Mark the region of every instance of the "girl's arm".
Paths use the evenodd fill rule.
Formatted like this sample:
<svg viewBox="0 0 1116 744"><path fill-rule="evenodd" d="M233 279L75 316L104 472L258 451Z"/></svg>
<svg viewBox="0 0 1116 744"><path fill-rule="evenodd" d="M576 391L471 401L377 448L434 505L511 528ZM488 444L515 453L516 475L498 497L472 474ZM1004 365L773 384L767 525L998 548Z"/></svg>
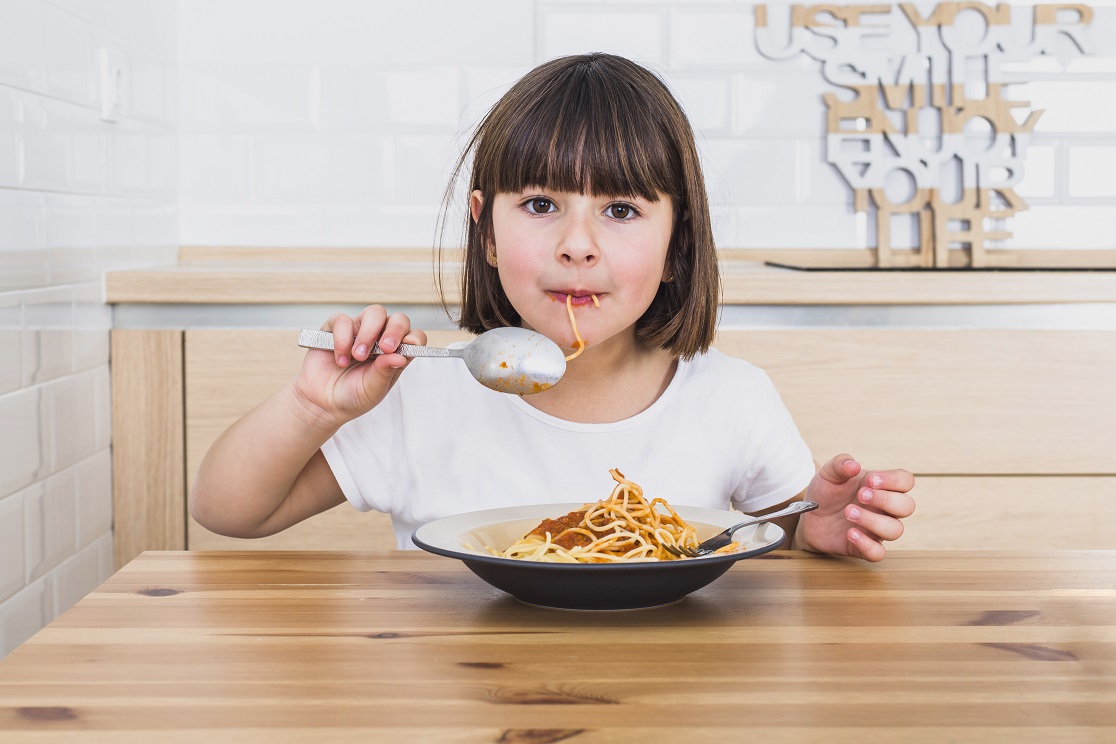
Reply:
<svg viewBox="0 0 1116 744"><path fill-rule="evenodd" d="M425 333L411 330L409 318L400 314L387 315L382 306L370 306L354 318L341 315L332 317L321 329L334 333L335 351L308 350L299 374L289 384L233 424L214 443L200 465L190 499L191 515L209 530L232 537L260 537L276 533L344 501L344 496L319 448L345 423L372 409L384 398L409 360L395 353L384 353L367 362L370 348L378 342L382 350L395 349L401 343L426 344Z"/></svg>

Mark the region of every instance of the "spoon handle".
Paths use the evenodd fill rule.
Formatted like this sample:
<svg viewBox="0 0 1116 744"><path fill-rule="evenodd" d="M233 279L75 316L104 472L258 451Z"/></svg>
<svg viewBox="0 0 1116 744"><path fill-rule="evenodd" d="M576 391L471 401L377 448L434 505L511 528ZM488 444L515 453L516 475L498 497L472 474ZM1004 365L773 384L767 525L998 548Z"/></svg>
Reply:
<svg viewBox="0 0 1116 744"><path fill-rule="evenodd" d="M299 334L298 345L304 348L324 350L334 350L333 334L326 331L311 329L302 329ZM396 352L405 357L451 357L460 356L460 350L405 344L400 344ZM385 353L375 344L369 355L369 357Z"/></svg>

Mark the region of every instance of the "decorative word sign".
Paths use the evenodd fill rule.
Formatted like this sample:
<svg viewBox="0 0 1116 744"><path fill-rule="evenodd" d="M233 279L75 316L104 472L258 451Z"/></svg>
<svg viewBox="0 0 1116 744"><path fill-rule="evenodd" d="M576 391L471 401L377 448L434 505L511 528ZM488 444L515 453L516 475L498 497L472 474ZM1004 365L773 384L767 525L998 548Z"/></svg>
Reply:
<svg viewBox="0 0 1116 744"><path fill-rule="evenodd" d="M1009 72L1010 65L1058 51L1059 37L1067 37L1081 54L1093 53L1086 31L1093 17L1091 7L1080 4L1037 5L1025 8L969 2L947 2L925 14L913 3L845 6L830 4L778 7L790 17L770 18L767 5L756 6L756 42L759 52L770 59L788 59L803 53L822 62L824 78L843 91L824 95L827 113L827 161L835 166L854 191L854 210L863 215L875 214L877 265L882 266L947 267L951 251L964 251L972 268L989 265L986 242L1006 240L1012 235L1000 224L1028 206L1014 189L1022 178L1024 156L1040 112L1007 96L1007 85L1024 82ZM893 246L892 229L905 223L916 235L914 250Z"/></svg>

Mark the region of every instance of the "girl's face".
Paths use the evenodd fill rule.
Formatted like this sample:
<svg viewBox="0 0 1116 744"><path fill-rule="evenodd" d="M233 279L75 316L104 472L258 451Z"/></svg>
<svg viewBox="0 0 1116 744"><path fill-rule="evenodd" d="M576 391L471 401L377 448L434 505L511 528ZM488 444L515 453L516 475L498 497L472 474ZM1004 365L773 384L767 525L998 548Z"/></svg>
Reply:
<svg viewBox="0 0 1116 744"><path fill-rule="evenodd" d="M567 297L571 298L580 336L590 348L607 343L634 343L634 325L652 303L664 274L673 219L671 199L663 194L656 203L636 196L599 196L530 187L519 193L497 193L492 210L495 245L489 247L489 264L495 262L503 289L527 326L553 339L566 350L577 346L567 309ZM480 214L482 192L474 191L471 202L474 219ZM593 294L598 298L599 308L592 301Z"/></svg>

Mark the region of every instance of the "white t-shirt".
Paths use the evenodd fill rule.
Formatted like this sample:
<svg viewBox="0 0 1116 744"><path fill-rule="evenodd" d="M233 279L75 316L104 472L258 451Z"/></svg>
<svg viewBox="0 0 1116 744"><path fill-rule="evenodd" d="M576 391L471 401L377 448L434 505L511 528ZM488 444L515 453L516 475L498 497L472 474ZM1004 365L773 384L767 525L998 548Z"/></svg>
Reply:
<svg viewBox="0 0 1116 744"><path fill-rule="evenodd" d="M754 512L789 499L807 486L815 471L811 454L765 371L715 350L680 363L670 384L654 405L632 417L615 423L591 424L568 422L539 411L517 396L494 392L477 383L458 359L419 359L410 365L378 407L345 425L321 448L346 498L360 511L377 510L391 514L399 548L414 548L409 536L423 523L454 514L497 507L539 503L592 502L609 496L615 484L608 470L615 468L642 487L647 498L663 497L669 503Z"/></svg>

